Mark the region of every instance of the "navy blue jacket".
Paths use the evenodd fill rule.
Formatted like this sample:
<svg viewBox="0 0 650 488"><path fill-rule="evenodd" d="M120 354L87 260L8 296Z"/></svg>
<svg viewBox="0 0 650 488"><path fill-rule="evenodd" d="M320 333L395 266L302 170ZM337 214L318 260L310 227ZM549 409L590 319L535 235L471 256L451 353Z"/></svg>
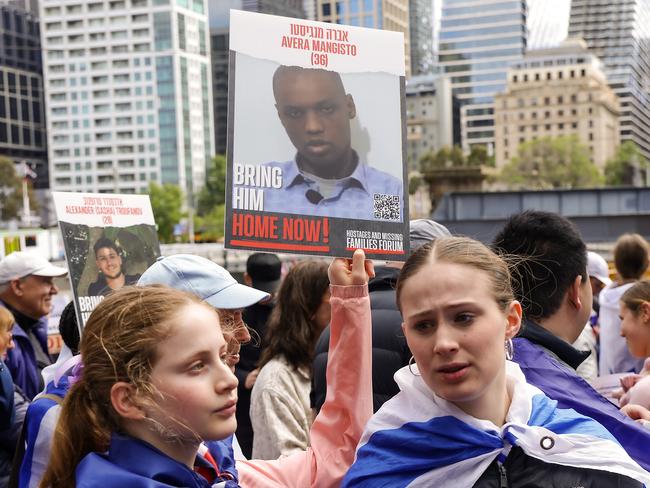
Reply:
<svg viewBox="0 0 650 488"><path fill-rule="evenodd" d="M14 386L10 372L7 366L0 360L0 431L4 430L10 427L14 419Z"/></svg>
<svg viewBox="0 0 650 488"><path fill-rule="evenodd" d="M238 488L236 473L224 470L221 460L223 443L207 443L208 449L220 468L221 476L212 483L183 464L174 460L147 443L125 435L113 434L108 453L90 453L83 458L76 470L76 488L83 488L103 486L109 487L154 488L184 487L191 488ZM196 464L205 467L211 466L201 456L197 456Z"/></svg>
<svg viewBox="0 0 650 488"><path fill-rule="evenodd" d="M30 401L42 390L42 382L41 373L36 361L36 357L33 346L26 332L22 329L20 325L16 322L13 327L13 338L15 346L13 349L9 350L5 361L11 373L14 383L19 386ZM45 353L48 354L47 339L47 327L48 317L43 317L33 326L32 330ZM0 307L4 305L0 300Z"/></svg>

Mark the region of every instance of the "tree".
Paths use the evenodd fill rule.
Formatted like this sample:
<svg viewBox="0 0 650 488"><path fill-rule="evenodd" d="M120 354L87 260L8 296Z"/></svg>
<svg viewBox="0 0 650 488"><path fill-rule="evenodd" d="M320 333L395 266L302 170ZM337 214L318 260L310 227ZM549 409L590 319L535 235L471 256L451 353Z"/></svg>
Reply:
<svg viewBox="0 0 650 488"><path fill-rule="evenodd" d="M14 163L9 159L4 157L0 157L0 220L5 221L9 221L18 218L22 212L23 196L22 178L16 171ZM28 189L30 207L33 211L38 208L32 190Z"/></svg>
<svg viewBox="0 0 650 488"><path fill-rule="evenodd" d="M169 242L173 241L174 226L180 222L184 215L182 211L183 194L179 186L173 184L167 183L161 186L154 182L150 182L148 191L155 219L158 229L158 234L161 242Z"/></svg>
<svg viewBox="0 0 650 488"><path fill-rule="evenodd" d="M226 158L222 155L215 155L212 159L207 169L205 186L201 190L198 196L197 214L203 216L210 213L218 206L222 205L225 201L226 169Z"/></svg>
<svg viewBox="0 0 650 488"><path fill-rule="evenodd" d="M440 169L463 166L467 164L461 148L457 146L453 146L452 148L446 147L441 148L438 152L425 154L420 160L420 169L423 174L433 170Z"/></svg>
<svg viewBox="0 0 650 488"><path fill-rule="evenodd" d="M224 234L225 216L225 206L223 203L212 208L210 212L202 216L197 215L194 219L194 228L199 240L203 242L216 242L223 238Z"/></svg>
<svg viewBox="0 0 650 488"><path fill-rule="evenodd" d="M587 148L574 136L563 136L555 138L547 137L523 143L519 146L517 155L502 170L497 179L516 189L540 189L593 187L601 184L603 179L598 169L590 159L590 155Z"/></svg>
<svg viewBox="0 0 650 488"><path fill-rule="evenodd" d="M607 185L615 186L635 184L635 176L639 171L643 171L647 174L650 169L650 163L641 153L636 144L631 141L624 141L618 148L616 153L613 158L607 161L605 167L605 180Z"/></svg>
<svg viewBox="0 0 650 488"><path fill-rule="evenodd" d="M495 159L494 155L490 156L488 153L488 148L484 145L474 145L471 149L469 156L467 158L466 165L470 167L485 166L495 167Z"/></svg>

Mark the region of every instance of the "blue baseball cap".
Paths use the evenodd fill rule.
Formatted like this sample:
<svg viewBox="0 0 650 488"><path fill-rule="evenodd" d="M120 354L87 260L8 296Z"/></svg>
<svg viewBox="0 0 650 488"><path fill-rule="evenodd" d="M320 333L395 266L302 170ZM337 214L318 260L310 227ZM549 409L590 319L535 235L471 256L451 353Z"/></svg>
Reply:
<svg viewBox="0 0 650 488"><path fill-rule="evenodd" d="M228 271L210 260L195 255L179 254L166 257L161 257L143 273L138 281L137 285L142 286L158 284L168 286L175 289L192 293L215 308L224 309L239 309L248 307L269 297L268 293L240 284L232 277Z"/></svg>

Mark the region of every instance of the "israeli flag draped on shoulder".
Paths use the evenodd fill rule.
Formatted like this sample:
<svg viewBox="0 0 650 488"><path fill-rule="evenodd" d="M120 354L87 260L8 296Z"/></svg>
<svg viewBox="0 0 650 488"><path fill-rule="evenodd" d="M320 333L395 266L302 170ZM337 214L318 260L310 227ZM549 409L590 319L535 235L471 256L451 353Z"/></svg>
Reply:
<svg viewBox="0 0 650 488"><path fill-rule="evenodd" d="M466 414L453 404L435 395L419 376L412 375L406 366L394 374L401 391L384 405L370 420L357 449L356 460L344 479L341 487L426 487L439 486L468 487L473 485L496 458L503 462L512 446L518 446L529 456L554 464L612 472L633 478L650 487L650 474L633 461L610 433L597 422L570 409L557 409L557 402L546 397L542 391L527 383L518 365L508 361L506 368L508 387L512 400L505 424L500 428L490 421L476 419ZM543 437L550 437L554 442L552 446L540 444Z"/></svg>

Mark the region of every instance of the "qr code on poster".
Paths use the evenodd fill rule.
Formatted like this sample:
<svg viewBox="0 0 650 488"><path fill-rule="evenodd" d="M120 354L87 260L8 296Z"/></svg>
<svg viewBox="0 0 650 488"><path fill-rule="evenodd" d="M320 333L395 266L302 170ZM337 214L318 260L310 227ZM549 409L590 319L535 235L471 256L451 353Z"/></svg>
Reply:
<svg viewBox="0 0 650 488"><path fill-rule="evenodd" d="M400 195L378 194L374 194L374 202L373 210L375 219L388 220L400 220Z"/></svg>

